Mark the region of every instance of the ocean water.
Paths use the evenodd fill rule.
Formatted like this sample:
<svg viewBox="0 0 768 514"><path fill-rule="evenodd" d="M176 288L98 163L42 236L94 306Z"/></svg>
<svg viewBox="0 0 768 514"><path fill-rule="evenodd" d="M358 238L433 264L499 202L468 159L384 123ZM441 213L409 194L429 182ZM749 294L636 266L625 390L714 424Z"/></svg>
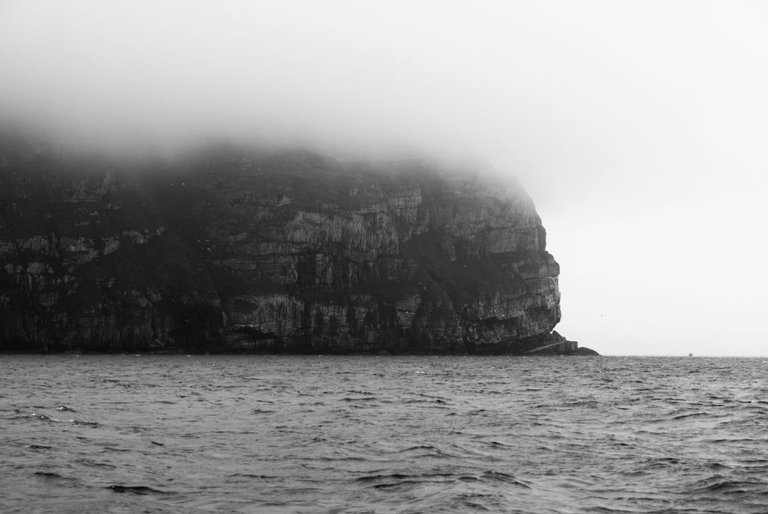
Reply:
<svg viewBox="0 0 768 514"><path fill-rule="evenodd" d="M1 355L0 360L0 512L358 512L633 512L768 513L768 360L762 359L591 357L587 358L324 356L35 356Z"/></svg>

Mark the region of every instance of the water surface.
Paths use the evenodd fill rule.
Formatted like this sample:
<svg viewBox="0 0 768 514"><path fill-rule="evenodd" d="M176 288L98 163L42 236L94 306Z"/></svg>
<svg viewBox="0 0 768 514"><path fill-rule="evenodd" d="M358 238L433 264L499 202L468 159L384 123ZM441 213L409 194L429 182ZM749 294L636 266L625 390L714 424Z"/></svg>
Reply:
<svg viewBox="0 0 768 514"><path fill-rule="evenodd" d="M768 512L768 361L759 359L649 358L392 357L386 356L0 356L0 509L5 512L567 512Z"/></svg>

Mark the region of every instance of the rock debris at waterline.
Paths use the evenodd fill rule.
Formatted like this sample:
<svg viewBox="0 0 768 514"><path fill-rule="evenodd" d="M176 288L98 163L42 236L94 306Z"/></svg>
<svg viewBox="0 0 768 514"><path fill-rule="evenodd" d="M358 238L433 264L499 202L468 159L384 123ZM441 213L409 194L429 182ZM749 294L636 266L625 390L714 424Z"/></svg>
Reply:
<svg viewBox="0 0 768 514"><path fill-rule="evenodd" d="M0 176L0 349L4 351L135 351L477 353L573 353L577 346L552 331L560 319L559 266L546 250L545 231L529 197L517 183L504 186L478 177L475 170L457 174L422 160L345 162L305 152L251 153L230 148L211 150L171 161L144 163L70 156L7 143L2 149Z"/></svg>

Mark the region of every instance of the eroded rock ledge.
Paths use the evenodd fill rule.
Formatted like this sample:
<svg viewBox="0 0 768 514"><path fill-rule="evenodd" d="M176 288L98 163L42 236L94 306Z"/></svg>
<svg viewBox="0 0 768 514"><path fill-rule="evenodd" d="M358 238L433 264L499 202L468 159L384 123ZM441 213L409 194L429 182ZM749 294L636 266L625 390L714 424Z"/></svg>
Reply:
<svg viewBox="0 0 768 514"><path fill-rule="evenodd" d="M0 351L134 351L480 353L526 353L564 342L553 330L560 318L559 266L546 250L545 231L529 197L518 185L493 183L469 170L447 170L421 160L393 160L375 163L344 162L304 152L251 153L233 148L213 150L172 161L122 163L105 159L69 156L28 146L4 146L0 159Z"/></svg>

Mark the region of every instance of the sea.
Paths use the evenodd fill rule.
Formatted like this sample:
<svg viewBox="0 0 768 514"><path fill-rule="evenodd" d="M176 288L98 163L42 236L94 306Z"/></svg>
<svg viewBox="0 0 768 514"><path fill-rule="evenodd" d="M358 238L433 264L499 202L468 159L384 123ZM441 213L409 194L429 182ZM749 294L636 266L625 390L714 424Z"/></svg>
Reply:
<svg viewBox="0 0 768 514"><path fill-rule="evenodd" d="M0 513L210 513L412 513L453 512L576 513L768 513L768 360L757 358L430 356L287 356L131 355L0 355Z"/></svg>

